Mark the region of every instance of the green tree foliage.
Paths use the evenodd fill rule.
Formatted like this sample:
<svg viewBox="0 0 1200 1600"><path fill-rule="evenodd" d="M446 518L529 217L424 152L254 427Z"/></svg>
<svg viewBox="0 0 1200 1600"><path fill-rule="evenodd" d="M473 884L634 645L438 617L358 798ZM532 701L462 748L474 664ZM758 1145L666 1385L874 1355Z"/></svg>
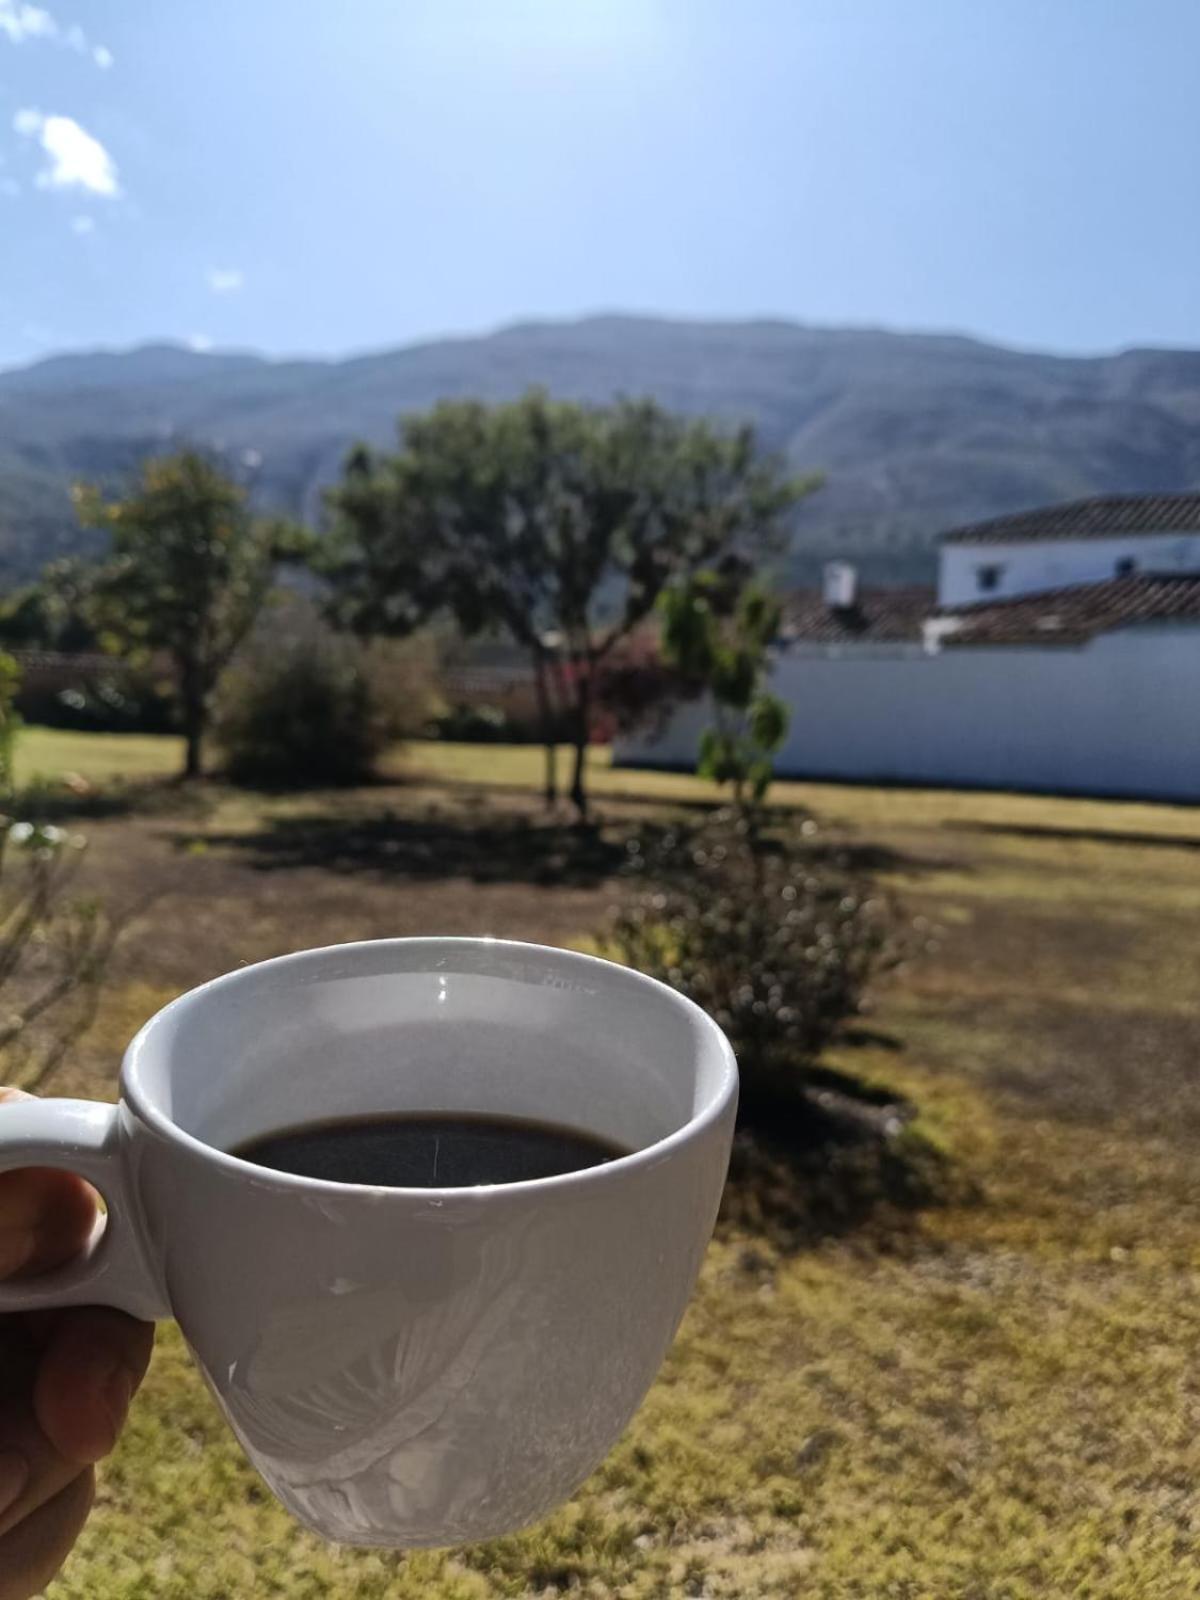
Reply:
<svg viewBox="0 0 1200 1600"><path fill-rule="evenodd" d="M10 649L37 649L67 653L91 651L99 648L91 607L95 575L94 566L74 558L64 558L48 564L37 582L14 591L0 600L0 644Z"/></svg>
<svg viewBox="0 0 1200 1600"><path fill-rule="evenodd" d="M7 808L11 806L15 788L15 754L16 740L21 724L15 702L20 683L20 670L15 659L6 652L0 652L0 802Z"/></svg>
<svg viewBox="0 0 1200 1600"><path fill-rule="evenodd" d="M199 776L212 699L220 674L252 624L269 589L277 560L302 552L300 534L250 516L243 491L198 451L185 450L145 462L136 488L123 500L108 504L93 489L77 488L76 501L83 522L110 530L113 554L96 581L94 607L105 643L128 657L161 654L171 665L186 744L185 775Z"/></svg>
<svg viewBox="0 0 1200 1600"><path fill-rule="evenodd" d="M728 433L674 416L651 401L626 401L598 409L552 400L537 390L515 402L490 407L477 402L446 402L404 422L400 451L378 456L360 447L348 460L341 486L329 497L334 523L325 569L333 584L335 617L362 632L404 633L439 612L450 612L467 634L498 627L530 656L547 729L558 709L568 716L576 753L570 794L581 815L586 815L586 755L596 674L613 650L650 614L664 588L737 550L763 555L783 547L786 515L813 482L788 478L777 460L760 454L749 427ZM548 762L546 793L553 799L556 775Z"/></svg>
<svg viewBox="0 0 1200 1600"><path fill-rule="evenodd" d="M731 565L722 572L706 572L664 591L660 603L663 625L663 648L667 661L687 679L706 689L714 710L714 725L702 735L697 771L700 775L731 788L736 806L742 811L762 803L772 778L774 757L786 738L790 717L786 704L766 689L769 649L780 628L780 604L759 581L742 581L745 575Z"/></svg>

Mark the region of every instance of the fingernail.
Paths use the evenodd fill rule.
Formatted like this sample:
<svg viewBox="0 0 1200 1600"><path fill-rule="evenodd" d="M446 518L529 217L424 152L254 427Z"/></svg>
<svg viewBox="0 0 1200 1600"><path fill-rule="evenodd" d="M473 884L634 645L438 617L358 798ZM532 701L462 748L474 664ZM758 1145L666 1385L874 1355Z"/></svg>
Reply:
<svg viewBox="0 0 1200 1600"><path fill-rule="evenodd" d="M29 1465L25 1457L16 1452L2 1452L0 1456L0 1516L5 1513L18 1501L26 1486L29 1475Z"/></svg>
<svg viewBox="0 0 1200 1600"><path fill-rule="evenodd" d="M112 1423L114 1443L124 1425L132 1397L134 1387L132 1377L125 1368L119 1367L105 1382L102 1392L104 1405Z"/></svg>

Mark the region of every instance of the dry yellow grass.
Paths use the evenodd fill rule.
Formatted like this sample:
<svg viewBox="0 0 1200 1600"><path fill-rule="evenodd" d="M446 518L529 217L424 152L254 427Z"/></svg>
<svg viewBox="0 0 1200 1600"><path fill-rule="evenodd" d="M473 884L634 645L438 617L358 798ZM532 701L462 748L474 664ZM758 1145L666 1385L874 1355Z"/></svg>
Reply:
<svg viewBox="0 0 1200 1600"><path fill-rule="evenodd" d="M687 1596L837 1600L1183 1600L1200 1592L1195 1552L1200 1526L1200 1177L1194 1156L1200 1121L1195 913L1200 902L1200 822L1184 808L791 785L785 792L887 851L886 875L924 921L924 948L892 982L872 1020L875 1042L840 1054L839 1064L911 1094L921 1108L920 1129L978 1190L899 1231L876 1229L790 1253L727 1227L710 1254L699 1291L660 1381L617 1450L568 1507L537 1529L481 1548L407 1558L331 1550L294 1528L242 1462L171 1329L165 1331L127 1437L103 1476L98 1510L54 1593L65 1600L233 1600L271 1594L295 1600L490 1600L563 1594L642 1600ZM526 781L537 753L428 747L408 754L425 778L402 789L286 804L216 797L203 823L139 816L92 824L96 877L108 886L161 869L172 894L125 950L96 1032L63 1077L63 1086L110 1094L118 1049L134 1024L176 987L240 959L354 933L479 925L564 940L593 931L612 895L604 880L477 882L478 860L449 855L431 872L389 854L410 815L436 800L441 818L487 816L457 784ZM280 820L307 812L358 828L355 850L276 849ZM598 775L597 788L683 798L701 792L686 778Z"/></svg>

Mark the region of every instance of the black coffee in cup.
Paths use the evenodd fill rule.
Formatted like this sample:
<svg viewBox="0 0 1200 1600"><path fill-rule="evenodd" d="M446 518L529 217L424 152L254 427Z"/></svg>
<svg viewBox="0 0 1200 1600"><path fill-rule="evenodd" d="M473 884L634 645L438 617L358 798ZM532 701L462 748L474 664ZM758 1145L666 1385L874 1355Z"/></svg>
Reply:
<svg viewBox="0 0 1200 1600"><path fill-rule="evenodd" d="M404 1113L311 1122L261 1135L234 1148L231 1154L260 1166L313 1179L375 1186L449 1188L512 1183L563 1175L610 1161L630 1151L592 1133L522 1118L486 1114Z"/></svg>

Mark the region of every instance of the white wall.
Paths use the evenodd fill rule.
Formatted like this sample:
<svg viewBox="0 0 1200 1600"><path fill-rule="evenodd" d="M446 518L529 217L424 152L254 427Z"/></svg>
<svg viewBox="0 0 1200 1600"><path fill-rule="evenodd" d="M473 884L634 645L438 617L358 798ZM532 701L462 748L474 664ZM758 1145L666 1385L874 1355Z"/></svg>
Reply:
<svg viewBox="0 0 1200 1600"><path fill-rule="evenodd" d="M1154 534L1120 538L1022 541L1005 544L947 544L940 549L939 604L950 606L1007 598L1026 593L1113 578L1118 560L1133 559L1139 572L1200 572L1200 535ZM981 565L1002 568L997 588L981 591L976 572Z"/></svg>
<svg viewBox="0 0 1200 1600"><path fill-rule="evenodd" d="M931 655L901 647L890 656L791 652L777 666L772 686L793 708L789 740L775 763L779 775L879 781L902 781L1200 800L1200 626L1147 626L1102 636L1082 648L957 647ZM625 741L614 755L618 763L688 767L694 764L698 738L709 717L703 705L684 706L658 742Z"/></svg>

